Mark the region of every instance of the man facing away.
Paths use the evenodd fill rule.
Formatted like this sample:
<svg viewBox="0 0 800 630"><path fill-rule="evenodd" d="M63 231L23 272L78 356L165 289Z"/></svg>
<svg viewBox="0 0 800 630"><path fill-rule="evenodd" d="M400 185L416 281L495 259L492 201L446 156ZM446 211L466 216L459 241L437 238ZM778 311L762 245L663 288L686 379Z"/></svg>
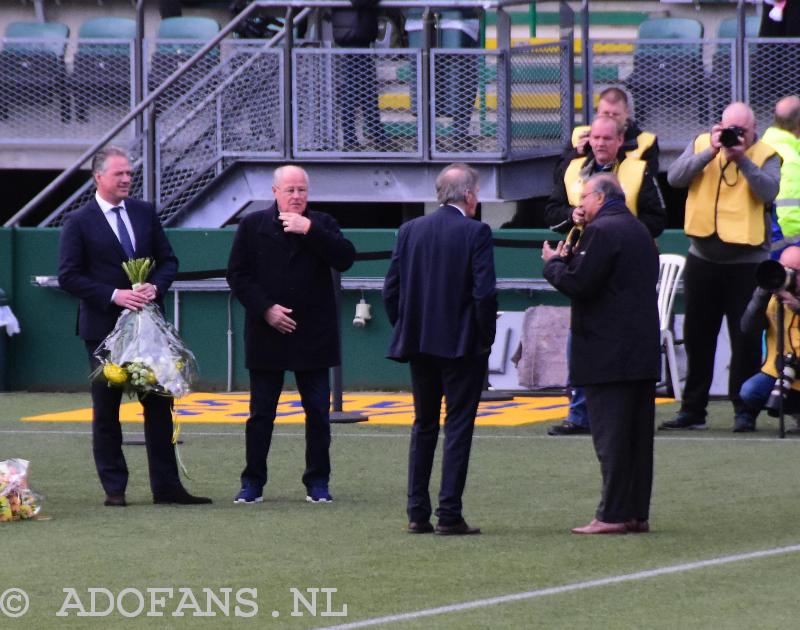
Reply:
<svg viewBox="0 0 800 630"><path fill-rule="evenodd" d="M409 363L413 391L415 416L410 442L407 511L409 533L421 534L434 532L429 486L439 429L442 396L446 399L445 433L441 483L438 500L436 533L442 535L462 535L479 534L481 530L467 525L462 512L462 496L466 481L474 424L491 346L495 337L497 306L491 230L488 225L473 220L478 203L479 184L477 171L464 164L453 164L443 168L436 181L437 198L441 205L434 213L408 222L400 228L383 291L383 299L393 329L388 358Z"/></svg>
<svg viewBox="0 0 800 630"><path fill-rule="evenodd" d="M773 125L764 132L763 141L778 152L782 160L779 191L775 201L777 220L785 242L795 243L800 241L800 97L793 95L780 99L775 106Z"/></svg>
<svg viewBox="0 0 800 630"><path fill-rule="evenodd" d="M93 353L112 330L123 309L135 311L154 301L161 307L163 298L177 273L178 261L168 241L152 204L129 198L132 170L127 153L121 148L110 146L96 153L91 164L96 188L95 197L69 216L62 230L60 242L59 286L79 299L78 334L83 339L92 371L100 365ZM172 397L148 394L138 396L144 411L144 430L153 503L200 504L211 503L211 499L190 495L181 484L173 442ZM97 380L91 384L93 411L93 453L99 477L106 494L105 506L126 507L126 491L129 473L122 449L122 434L119 417L122 390ZM153 258L156 266L148 281L133 290L121 264L131 258Z"/></svg>
<svg viewBox="0 0 800 630"><path fill-rule="evenodd" d="M306 488L306 500L313 503L332 502L329 487L330 471L329 368L340 364L339 329L331 270L344 271L353 264L355 248L341 233L335 220L327 214L308 209L309 180L306 171L297 166L287 165L275 169L272 189L276 201L269 209L247 215L239 224L230 255L227 277L232 292L245 308L245 350L251 390L250 413L246 426L246 465L241 475L241 489L234 499L235 503L250 504L262 502L262 490L267 481L267 459L279 397L282 390L286 370L293 371L306 418L305 470L301 480Z"/></svg>

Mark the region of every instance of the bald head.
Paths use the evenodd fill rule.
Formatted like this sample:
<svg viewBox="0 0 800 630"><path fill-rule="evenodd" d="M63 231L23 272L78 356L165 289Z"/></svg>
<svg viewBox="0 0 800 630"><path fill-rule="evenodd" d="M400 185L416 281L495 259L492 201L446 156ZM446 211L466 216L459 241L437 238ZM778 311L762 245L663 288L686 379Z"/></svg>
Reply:
<svg viewBox="0 0 800 630"><path fill-rule="evenodd" d="M774 125L779 128L786 130L800 137L800 97L794 95L790 95L781 99L776 103L774 115Z"/></svg>
<svg viewBox="0 0 800 630"><path fill-rule="evenodd" d="M800 247L796 246L788 246L781 254L780 259L780 263L785 267L796 270L800 270Z"/></svg>
<svg viewBox="0 0 800 630"><path fill-rule="evenodd" d="M744 130L743 140L745 149L750 147L755 141L755 117L753 111L746 103L740 102L734 102L727 106L723 112L720 125L724 128L735 127L739 127Z"/></svg>
<svg viewBox="0 0 800 630"><path fill-rule="evenodd" d="M280 186L283 179L287 177L291 177L294 179L298 177L303 177L307 186L309 182L307 172L302 167L294 165L285 165L275 169L273 176L273 185Z"/></svg>

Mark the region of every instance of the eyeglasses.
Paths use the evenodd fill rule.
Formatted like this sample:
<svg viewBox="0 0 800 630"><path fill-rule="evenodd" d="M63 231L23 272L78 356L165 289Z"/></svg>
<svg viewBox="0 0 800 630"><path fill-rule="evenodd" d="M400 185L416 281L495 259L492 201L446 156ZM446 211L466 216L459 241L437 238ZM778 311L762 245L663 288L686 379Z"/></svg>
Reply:
<svg viewBox="0 0 800 630"><path fill-rule="evenodd" d="M599 191L590 191L590 192L582 194L581 193L580 200L582 201L588 197L589 195L596 194L601 194L601 192Z"/></svg>

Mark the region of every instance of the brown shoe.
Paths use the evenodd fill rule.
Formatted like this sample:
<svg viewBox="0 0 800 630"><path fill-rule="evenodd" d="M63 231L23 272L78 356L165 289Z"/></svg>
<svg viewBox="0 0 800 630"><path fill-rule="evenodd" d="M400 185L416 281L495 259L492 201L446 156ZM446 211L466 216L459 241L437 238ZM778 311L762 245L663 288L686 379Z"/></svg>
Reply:
<svg viewBox="0 0 800 630"><path fill-rule="evenodd" d="M124 507L127 505L124 493L121 495L106 495L104 502L104 506L111 507Z"/></svg>
<svg viewBox="0 0 800 630"><path fill-rule="evenodd" d="M407 533L412 534L426 534L434 532L434 528L432 524L428 521L423 521L415 522L413 521L408 523Z"/></svg>
<svg viewBox="0 0 800 630"><path fill-rule="evenodd" d="M475 528L471 527L463 520L453 525L445 525L438 523L435 528L435 534L445 536L479 535L481 532L480 528Z"/></svg>
<svg viewBox="0 0 800 630"><path fill-rule="evenodd" d="M571 532L577 534L625 534L627 531L625 523L608 523L593 519L588 525L571 529Z"/></svg>
<svg viewBox="0 0 800 630"><path fill-rule="evenodd" d="M625 525L626 531L630 533L649 533L650 529L648 520L641 520L633 519L626 522Z"/></svg>

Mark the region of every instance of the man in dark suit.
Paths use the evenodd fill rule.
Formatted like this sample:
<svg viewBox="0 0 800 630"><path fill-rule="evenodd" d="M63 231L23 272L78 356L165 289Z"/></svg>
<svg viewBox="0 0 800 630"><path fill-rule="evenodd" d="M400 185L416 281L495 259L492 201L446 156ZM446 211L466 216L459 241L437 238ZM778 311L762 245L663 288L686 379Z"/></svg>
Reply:
<svg viewBox="0 0 800 630"><path fill-rule="evenodd" d="M125 150L111 146L97 152L91 164L97 190L95 198L70 215L63 227L60 242L59 283L61 288L80 299L78 315L78 334L84 341L92 370L100 365L93 353L111 331L123 309L135 311L154 301L160 305L177 272L178 263L152 204L129 198L131 179L131 166ZM191 496L181 485L173 443L172 398L153 394L139 397L144 410L144 427L151 486L154 503L200 504L212 502L208 498ZM110 387L99 379L91 385L93 408L93 452L98 473L106 495L105 506L125 506L128 471L122 449L122 432L118 417L122 390ZM133 290L121 265L125 260L150 256L155 262L155 269L147 282Z"/></svg>
<svg viewBox="0 0 800 630"><path fill-rule="evenodd" d="M649 531L649 508L652 484L655 385L660 373L659 327L656 286L658 281L659 259L653 239L647 229L626 207L624 194L615 175L599 174L590 178L584 185L580 200L587 227L571 255L564 255L564 243L560 242L554 251L546 242L542 256L545 261L544 276L554 287L572 300L570 373L575 385L584 386L589 414L592 420L592 436L603 478L602 494L595 518L586 526L572 529L575 534L595 534Z"/></svg>
<svg viewBox="0 0 800 630"><path fill-rule="evenodd" d="M275 170L272 189L276 201L269 209L246 216L239 225L230 254L227 278L233 293L246 309L245 332L246 366L249 370L251 387L250 414L246 427L246 465L241 475L241 489L233 502L251 504L263 501L262 490L267 481L267 459L278 401L283 385L285 370L293 371L306 418L306 467L302 479L307 491L306 500L313 503L326 503L333 500L329 492L330 463L329 368L340 364L339 329L331 270L346 271L354 262L355 248L343 236L332 216L307 209L309 180L306 172L298 166L288 165Z"/></svg>
<svg viewBox="0 0 800 630"><path fill-rule="evenodd" d="M409 533L432 533L429 484L438 437L442 396L446 398L445 439L436 533L444 535L478 534L481 530L467 526L462 514L462 496L466 479L474 424L491 346L495 335L497 306L491 230L488 225L473 220L478 202L479 185L477 172L465 164L454 164L443 169L436 181L437 198L442 205L432 214L412 220L401 227L383 290L384 304L394 329L388 355L392 360L409 361L414 399L415 415L410 444L407 512Z"/></svg>

